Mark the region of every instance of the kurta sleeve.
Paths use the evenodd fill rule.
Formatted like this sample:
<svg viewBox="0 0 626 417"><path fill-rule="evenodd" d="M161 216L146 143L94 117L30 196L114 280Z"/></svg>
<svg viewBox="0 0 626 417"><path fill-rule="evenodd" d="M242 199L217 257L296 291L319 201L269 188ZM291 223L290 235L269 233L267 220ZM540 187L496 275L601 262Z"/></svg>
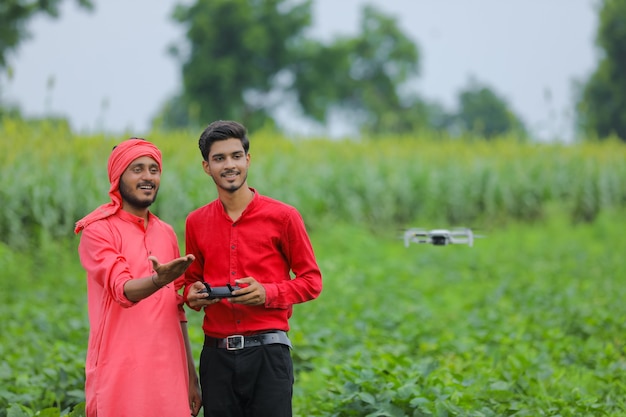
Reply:
<svg viewBox="0 0 626 417"><path fill-rule="evenodd" d="M124 307L130 307L137 304L127 298L124 292L124 286L132 277L126 258L121 253L119 249L121 236L111 230L108 226L106 221L100 221L90 225L83 230L78 250L83 267L96 283L102 286L114 301Z"/></svg>

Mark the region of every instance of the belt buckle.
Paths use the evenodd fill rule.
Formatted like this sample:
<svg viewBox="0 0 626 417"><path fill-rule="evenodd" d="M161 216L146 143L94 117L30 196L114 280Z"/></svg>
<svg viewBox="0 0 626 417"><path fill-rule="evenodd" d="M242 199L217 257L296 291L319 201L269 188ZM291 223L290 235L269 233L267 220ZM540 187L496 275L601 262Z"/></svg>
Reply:
<svg viewBox="0 0 626 417"><path fill-rule="evenodd" d="M231 335L233 336L228 336L226 339L226 349L229 350L239 350L244 348L245 340L243 335Z"/></svg>

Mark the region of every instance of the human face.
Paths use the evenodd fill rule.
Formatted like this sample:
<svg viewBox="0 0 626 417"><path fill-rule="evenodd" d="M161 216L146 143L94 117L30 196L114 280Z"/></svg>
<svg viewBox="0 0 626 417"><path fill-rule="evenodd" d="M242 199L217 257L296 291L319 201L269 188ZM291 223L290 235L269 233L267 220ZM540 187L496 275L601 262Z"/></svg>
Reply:
<svg viewBox="0 0 626 417"><path fill-rule="evenodd" d="M208 157L208 161L203 161L203 167L206 173L211 176L218 189L233 193L240 189L246 184L250 158L250 154L246 154L240 140L235 138L217 141L212 144Z"/></svg>
<svg viewBox="0 0 626 417"><path fill-rule="evenodd" d="M131 162L120 178L119 190L122 197L124 210L137 215L142 215L145 211L156 199L160 183L161 172L157 163L154 159L148 156L142 156Z"/></svg>

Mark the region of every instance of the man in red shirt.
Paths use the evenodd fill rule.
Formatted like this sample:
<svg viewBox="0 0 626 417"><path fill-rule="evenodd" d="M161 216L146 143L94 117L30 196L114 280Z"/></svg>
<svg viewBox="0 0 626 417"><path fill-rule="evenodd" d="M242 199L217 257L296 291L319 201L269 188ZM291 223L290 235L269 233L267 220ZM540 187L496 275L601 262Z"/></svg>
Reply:
<svg viewBox="0 0 626 417"><path fill-rule="evenodd" d="M205 417L214 416L284 417L292 415L293 368L290 350L291 343L287 336L293 304L305 302L316 298L322 290L322 278L302 217L294 207L262 195L247 185L247 175L250 162L249 141L245 127L235 121L215 121L202 132L199 141L203 168L216 184L218 195L216 200L190 213L186 222L186 251L196 257L185 273L185 298L192 309L205 311L203 325L205 340L200 360L200 377ZM232 297L211 299L208 290L240 286L232 292Z"/></svg>

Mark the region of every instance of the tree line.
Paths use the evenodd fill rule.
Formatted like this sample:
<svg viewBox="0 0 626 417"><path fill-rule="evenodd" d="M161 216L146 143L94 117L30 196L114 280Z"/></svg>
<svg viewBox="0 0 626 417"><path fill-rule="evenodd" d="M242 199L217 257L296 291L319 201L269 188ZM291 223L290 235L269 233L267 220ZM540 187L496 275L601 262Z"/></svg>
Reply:
<svg viewBox="0 0 626 417"><path fill-rule="evenodd" d="M340 36L325 42L311 37L313 0L197 0L192 3L176 5L171 18L185 30L185 43L170 46L169 53L179 63L183 82L180 90L163 104L153 121L153 127L166 130L201 127L207 119L238 119L252 129L270 126L279 129L277 110L287 104L308 120L323 126L334 116L364 135L416 133L423 130L444 132L454 136L494 137L506 134L526 138L529 134L523 121L510 107L506 100L485 82L473 79L459 92L457 110L449 111L437 102L424 98L410 86L420 77L421 54L418 46L399 26L396 18L371 5L362 7L357 34L350 36ZM580 136L600 139L615 136L626 141L626 0L602 0L599 4L596 43L601 55L596 69L586 82L581 84L576 99L576 129ZM27 22L38 13L58 17L61 0L4 0L0 8L0 71L11 73L10 58L21 42L29 37ZM19 109L0 101L0 114L19 115ZM93 0L73 0L88 11L94 9Z"/></svg>

